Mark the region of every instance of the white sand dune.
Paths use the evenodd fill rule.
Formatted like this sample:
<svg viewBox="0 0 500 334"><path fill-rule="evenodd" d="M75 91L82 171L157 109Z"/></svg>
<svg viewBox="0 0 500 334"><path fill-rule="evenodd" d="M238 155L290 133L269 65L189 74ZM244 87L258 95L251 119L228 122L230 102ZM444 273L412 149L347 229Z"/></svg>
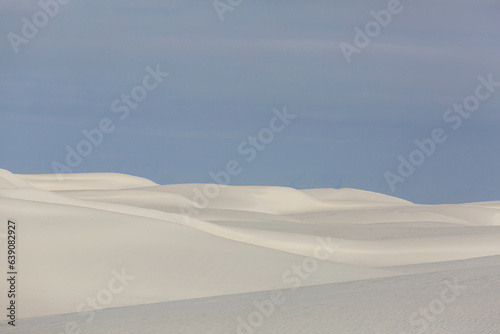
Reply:
<svg viewBox="0 0 500 334"><path fill-rule="evenodd" d="M225 186L199 184L159 185L146 179L128 175L106 173L51 175L16 175L0 169L0 220L5 227L8 219L15 219L18 227L18 329L28 333L36 327L51 324L64 327L63 314L75 314L75 318L92 311L88 298L96 299L101 310L91 324L83 323L88 333L128 333L125 327L115 323L113 331L106 327L122 318L135 318L131 314L153 313L178 305L184 311L174 322L171 316L144 321L143 326L163 326L170 333L200 333L198 324L210 322L208 317L196 325L190 324L217 309L221 312L212 319L213 327L205 333L246 332L235 320L249 302L266 294L266 290L281 289L289 294L289 302L264 326L250 329L255 332L269 328L269 333L306 333L284 325L283 318L296 323L300 306L318 313L313 317L322 327L315 333L369 333L369 326L328 328L327 312L337 319L341 314L350 320L354 315L337 304L325 301L325 294L337 298L355 311L355 303L381 303L386 312L393 310L402 317L414 308L425 307L426 294L442 285L443 277L473 281L471 271L480 267L485 276L478 277L494 289L500 281L486 276L499 274L495 266L500 256L500 201L454 205L418 205L386 195L351 189L319 189L299 190L281 187ZM378 326L380 333L400 333L391 330L418 332L418 328L407 321L397 326ZM110 282L121 271L130 278L121 289L114 289ZM396 292L406 295L404 302L390 290L390 284L397 284ZM1 268L7 268L5 247L2 246ZM1 280L0 291L7 291L7 281ZM412 290L412 285L421 287L421 292ZM477 288L471 289L478 293L488 293ZM369 312L369 307L360 305L360 309ZM347 299L347 292L353 294L353 300ZM437 327L438 319L428 323ZM431 292L426 303L433 301Z"/></svg>

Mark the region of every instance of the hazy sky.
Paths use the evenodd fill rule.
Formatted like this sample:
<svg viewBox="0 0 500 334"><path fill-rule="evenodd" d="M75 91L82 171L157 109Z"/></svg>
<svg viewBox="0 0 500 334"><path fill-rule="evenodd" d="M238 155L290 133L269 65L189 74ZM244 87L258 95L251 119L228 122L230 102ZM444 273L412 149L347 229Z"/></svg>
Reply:
<svg viewBox="0 0 500 334"><path fill-rule="evenodd" d="M223 171L230 160L238 161L241 172L231 177L230 183L303 187L351 187L382 192L420 203L438 203L500 199L500 87L482 85L478 77L500 83L500 4L497 0L373 1L267 1L231 0L211 1L125 0L48 0L36 1L4 0L0 1L0 167L16 173L52 173L54 161L66 166L67 148L91 153L79 160L73 157L72 172L121 172L149 178L159 183L213 182L209 172ZM412 154L413 161L421 164L392 189L386 178L388 171L398 176L399 156L407 160L418 145L413 141L430 138L436 128L447 138L427 155ZM82 131L98 128L104 119L102 138L96 133L90 148ZM280 123L272 118L286 107L287 112L297 116ZM467 100L473 111L446 111ZM341 49L349 43L350 63ZM154 75L148 74L157 70L170 73ZM478 89L482 99L475 98ZM249 136L257 138L253 145Z"/></svg>

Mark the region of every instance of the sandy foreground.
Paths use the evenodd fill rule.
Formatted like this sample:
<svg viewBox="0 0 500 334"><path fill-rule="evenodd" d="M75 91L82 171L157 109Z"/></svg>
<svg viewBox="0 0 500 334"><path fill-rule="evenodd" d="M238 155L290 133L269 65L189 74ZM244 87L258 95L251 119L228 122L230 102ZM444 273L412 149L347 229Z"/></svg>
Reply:
<svg viewBox="0 0 500 334"><path fill-rule="evenodd" d="M251 186L227 186L199 184L159 185L149 180L129 175L104 173L53 175L17 175L0 169L0 270L6 279L1 279L0 290L3 311L0 332L27 333L339 333L500 333L500 201L451 205L419 205L382 194L352 189L317 189L299 190L281 187ZM15 226L15 298L9 297L8 229L9 219ZM15 303L15 326L9 325L8 310L11 300Z"/></svg>

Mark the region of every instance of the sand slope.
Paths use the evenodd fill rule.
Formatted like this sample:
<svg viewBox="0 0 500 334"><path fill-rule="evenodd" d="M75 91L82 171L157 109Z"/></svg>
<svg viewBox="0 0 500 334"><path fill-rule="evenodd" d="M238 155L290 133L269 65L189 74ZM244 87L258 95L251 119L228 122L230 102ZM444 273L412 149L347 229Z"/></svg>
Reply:
<svg viewBox="0 0 500 334"><path fill-rule="evenodd" d="M458 276L468 276L471 261L489 259L484 268L491 268L500 253L500 202L423 206L385 195L352 189L319 189L299 190L281 187L235 186L223 187L203 184L161 185L139 177L109 173L53 175L16 175L0 169L0 219L4 238L7 219L15 219L18 225L19 317L25 318L91 311L87 298L96 298L100 309L129 306L211 297L223 311L229 304L216 297L268 290L310 286L319 286L309 297L323 305L320 285L339 295L345 286L359 295L359 303L364 302L355 281L376 282L367 284L381 289L391 281L404 286L405 277L411 277L413 284L423 284L439 273L451 269L460 271ZM118 272L130 278L119 292L106 293ZM6 269L6 256L2 255L0 265ZM7 291L6 281L1 281L0 290ZM144 312L146 306L134 306ZM374 292L371 301L380 297ZM292 310L283 316L294 316Z"/></svg>

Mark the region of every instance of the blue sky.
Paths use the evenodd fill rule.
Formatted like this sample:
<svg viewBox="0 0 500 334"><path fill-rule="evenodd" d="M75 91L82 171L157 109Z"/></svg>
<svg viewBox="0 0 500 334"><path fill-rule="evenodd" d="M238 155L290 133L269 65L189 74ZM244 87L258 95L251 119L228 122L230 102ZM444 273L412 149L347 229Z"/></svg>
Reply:
<svg viewBox="0 0 500 334"><path fill-rule="evenodd" d="M67 146L74 148L85 138L81 131L97 128L101 119L110 119L115 127L72 171L77 172L120 172L146 177L163 184L174 183L213 182L208 173L225 169L229 160L241 161L242 172L231 178L231 184L281 185L300 188L323 187L352 187L386 193L420 203L445 203L488 200L500 200L499 114L500 88L483 101L459 129L453 131L443 119L446 110L475 92L479 75L500 82L499 48L500 26L500 4L496 1L400 1L398 14L391 14L391 21L347 62L340 47L342 42L354 45L355 26L364 31L365 25L374 19L371 13L387 9L389 1L242 1L224 14L222 22L211 1L121 0L73 0L59 6L57 10L28 42L19 44L16 54L9 38L9 32L22 36L24 17L33 24L33 16L42 10L38 1L3 0L0 5L0 167L16 173L53 173L53 161L65 163ZM448 137L411 175L391 189L385 177L387 171L397 173L400 155L407 158L416 149L415 140L425 140L436 127L444 129ZM157 67L170 74L123 121L111 109L112 102L142 83L149 67ZM250 163L238 151L238 146L270 125L274 110L284 108L296 116ZM57 0L43 0L47 5Z"/></svg>

